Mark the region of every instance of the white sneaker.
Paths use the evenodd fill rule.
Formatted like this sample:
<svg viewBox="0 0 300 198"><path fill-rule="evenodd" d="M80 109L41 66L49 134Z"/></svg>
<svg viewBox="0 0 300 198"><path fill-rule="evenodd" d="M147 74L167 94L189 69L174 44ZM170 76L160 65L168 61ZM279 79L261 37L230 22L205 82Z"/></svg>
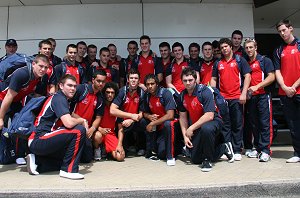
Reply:
<svg viewBox="0 0 300 198"><path fill-rule="evenodd" d="M37 165L35 163L35 155L33 154L28 154L26 158L27 162L27 171L28 171L30 175L37 175L40 173L36 171L37 167Z"/></svg>
<svg viewBox="0 0 300 198"><path fill-rule="evenodd" d="M101 160L101 148L99 147L98 149L94 149L94 160L98 161Z"/></svg>
<svg viewBox="0 0 300 198"><path fill-rule="evenodd" d="M26 165L26 161L25 158L17 158L16 160L16 164L19 165Z"/></svg>
<svg viewBox="0 0 300 198"><path fill-rule="evenodd" d="M61 178L62 177L75 180L80 179L84 179L84 175L83 175L79 173L74 173L66 172L62 170L61 169L59 174Z"/></svg>
<svg viewBox="0 0 300 198"><path fill-rule="evenodd" d="M176 163L175 158L171 158L173 159L167 159L167 165L170 166L175 166Z"/></svg>
<svg viewBox="0 0 300 198"><path fill-rule="evenodd" d="M259 162L267 162L271 160L271 159L270 155L264 152L261 152L260 156L259 154Z"/></svg>
<svg viewBox="0 0 300 198"><path fill-rule="evenodd" d="M252 150L250 153L249 152L247 156L250 158L257 158L258 156L258 152L256 150Z"/></svg>
<svg viewBox="0 0 300 198"><path fill-rule="evenodd" d="M292 157L287 160L286 159L286 163L295 163L300 162L300 158L298 156L294 156Z"/></svg>
<svg viewBox="0 0 300 198"><path fill-rule="evenodd" d="M141 150L138 150L137 154L138 156L142 156L145 155L145 150L143 149L139 149Z"/></svg>
<svg viewBox="0 0 300 198"><path fill-rule="evenodd" d="M245 149L245 156L248 156L251 151L252 153L252 149Z"/></svg>
<svg viewBox="0 0 300 198"><path fill-rule="evenodd" d="M242 155L237 153L238 154L234 154L234 160L237 161L241 161L242 159Z"/></svg>

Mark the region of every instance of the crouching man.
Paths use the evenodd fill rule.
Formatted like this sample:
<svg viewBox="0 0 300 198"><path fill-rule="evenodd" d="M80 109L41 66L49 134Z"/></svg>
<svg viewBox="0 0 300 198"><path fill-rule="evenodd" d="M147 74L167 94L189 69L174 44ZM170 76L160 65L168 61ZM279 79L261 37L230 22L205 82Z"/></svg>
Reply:
<svg viewBox="0 0 300 198"><path fill-rule="evenodd" d="M152 160L157 158L160 159L167 160L167 166L175 166L174 150L175 130L174 124L178 124L178 120L174 120L174 116L176 108L176 104L172 94L169 90L165 88L159 87L159 81L158 77L153 74L148 74L145 78L144 83L147 88L147 92L145 96L144 103L144 117L146 120L146 145L146 158L152 159Z"/></svg>
<svg viewBox="0 0 300 198"><path fill-rule="evenodd" d="M115 124L117 120L117 117L110 114L110 107L115 97L118 93L118 89L117 84L113 83L114 82L110 82L105 85L103 89L103 93L105 101L104 114L101 120L100 125L93 138L94 146L95 148L99 148L100 150L99 145L104 142L105 151L110 154L111 154L112 158L118 161L123 161L125 157L125 153L124 151L122 142L124 137L122 124L118 122L118 137L116 136L115 129ZM101 159L101 155L99 153L98 158L95 157L96 160ZM100 151L96 150L95 151L95 156Z"/></svg>
<svg viewBox="0 0 300 198"><path fill-rule="evenodd" d="M222 119L217 115L213 94L211 90L204 85L196 83L197 76L195 71L190 68L186 68L182 71L181 78L185 88L181 93L179 107L181 129L183 134L185 145L191 150L191 161L196 164L201 164L201 171L206 172L211 171L212 167L211 162L216 160L224 153L230 161L233 159L233 151L231 146L224 144L216 145L216 140L219 136L222 123Z"/></svg>
<svg viewBox="0 0 300 198"><path fill-rule="evenodd" d="M44 104L40 113L37 117L35 122L36 130L29 138L28 145L31 152L27 157L27 167L29 174L35 175L39 174L38 170L42 172L49 171L60 170L59 176L71 179L83 179L85 176L79 173L79 163L85 141L88 124L85 119L72 117L70 112L69 101L74 95L76 91L76 79L74 76L67 74L60 81L59 86L60 90L54 95L49 97ZM58 128L55 126L62 126Z"/></svg>

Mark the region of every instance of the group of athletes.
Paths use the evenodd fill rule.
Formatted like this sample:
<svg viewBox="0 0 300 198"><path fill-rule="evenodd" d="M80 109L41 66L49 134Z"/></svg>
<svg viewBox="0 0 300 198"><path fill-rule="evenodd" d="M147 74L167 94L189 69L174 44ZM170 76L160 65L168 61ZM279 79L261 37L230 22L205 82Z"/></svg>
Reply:
<svg viewBox="0 0 300 198"><path fill-rule="evenodd" d="M138 155L154 161L165 160L168 166L175 166L176 156L182 154L190 157L192 162L201 165L201 170L208 173L212 168L212 164L222 157L231 162L242 160L242 152L248 157L258 159L261 163L270 161L273 130L272 117L272 103L268 86L276 80L279 86L279 93L284 109L285 116L291 131L294 155L286 161L293 164L300 161L300 87L300 42L293 34L293 28L290 20L282 20L275 26L285 44L278 47L274 53L273 62L267 57L257 53L257 42L253 39L246 39L242 47L243 35L241 31L235 30L230 38L222 38L218 41L203 43L201 47L196 42L189 45L189 55L185 55L183 45L177 41L171 46L166 41L159 44L160 57L150 49L151 37L144 35L140 37L140 45L135 41L130 41L127 46L128 58L118 56L116 47L113 43L99 50L99 59L96 58L97 48L94 44L87 46L84 41L68 45L63 60L53 54L57 43L51 38L39 42L39 53L35 55L31 69L27 66L17 69L0 84L0 129L8 125L8 119L23 107L26 96L46 95L47 98L35 121L36 129L26 141L18 141L19 152L16 164L27 164L28 172L33 175L48 171L58 170L61 177L72 179L83 179L85 175L79 174L79 163L99 160L105 155L117 161L124 161L126 155L134 151ZM5 46L8 57L17 52L17 44L14 39L8 39ZM228 107L227 112L217 106L215 88L219 90ZM203 59L198 55L202 49Z"/></svg>

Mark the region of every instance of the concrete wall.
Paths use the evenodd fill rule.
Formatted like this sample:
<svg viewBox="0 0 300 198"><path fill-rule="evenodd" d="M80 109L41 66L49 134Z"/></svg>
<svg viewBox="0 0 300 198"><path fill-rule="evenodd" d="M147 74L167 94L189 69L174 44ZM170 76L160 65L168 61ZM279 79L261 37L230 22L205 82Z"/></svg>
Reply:
<svg viewBox="0 0 300 198"><path fill-rule="evenodd" d="M38 42L42 39L50 37L57 39L57 46L55 54L63 57L66 45L70 43L75 43L81 40L85 41L89 44L95 44L99 48L105 46L110 43L115 43L118 48L118 53L122 56L127 56L126 46L128 41L133 39L137 41L141 35L146 34L152 38L152 49L158 53L158 44L163 41L167 41L171 44L177 41L182 42L187 49L189 43L194 42L201 44L205 41L212 41L221 37L229 37L234 29L239 29L244 33L245 37L253 37L254 32L252 4L185 4L181 3L177 4L160 4L154 3L152 4L96 4L74 5L29 6L7 7L0 7L0 25L4 28L0 28L0 54L4 54L4 43L7 38L14 38L18 41L19 47L19 52L30 54L36 53L38 49Z"/></svg>

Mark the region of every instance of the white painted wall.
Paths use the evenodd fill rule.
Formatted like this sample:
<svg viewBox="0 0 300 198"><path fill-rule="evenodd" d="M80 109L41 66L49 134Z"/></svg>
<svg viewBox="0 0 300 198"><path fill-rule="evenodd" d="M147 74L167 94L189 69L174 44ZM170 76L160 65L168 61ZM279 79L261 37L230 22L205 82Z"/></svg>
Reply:
<svg viewBox="0 0 300 198"><path fill-rule="evenodd" d="M252 5L250 4L183 4L154 4L102 4L68 5L34 6L4 7L0 7L0 26L6 28L0 28L0 38L1 54L4 54L4 43L7 38L14 38L18 41L19 47L19 52L30 54L36 53L38 49L38 42L42 39L50 37L57 39L57 46L55 54L63 57L66 45L70 43L75 43L83 39L88 44L95 44L100 48L110 43L115 43L118 48L118 53L122 56L127 56L126 46L128 41L132 39L138 41L141 35L146 34L152 38L152 49L158 53L158 44L163 41L168 41L171 45L176 41L182 42L186 49L191 42L197 42L201 45L205 41L212 41L221 37L230 37L233 30L239 29L243 32L245 37L253 37L254 31ZM6 31L7 23L8 21L8 31Z"/></svg>

